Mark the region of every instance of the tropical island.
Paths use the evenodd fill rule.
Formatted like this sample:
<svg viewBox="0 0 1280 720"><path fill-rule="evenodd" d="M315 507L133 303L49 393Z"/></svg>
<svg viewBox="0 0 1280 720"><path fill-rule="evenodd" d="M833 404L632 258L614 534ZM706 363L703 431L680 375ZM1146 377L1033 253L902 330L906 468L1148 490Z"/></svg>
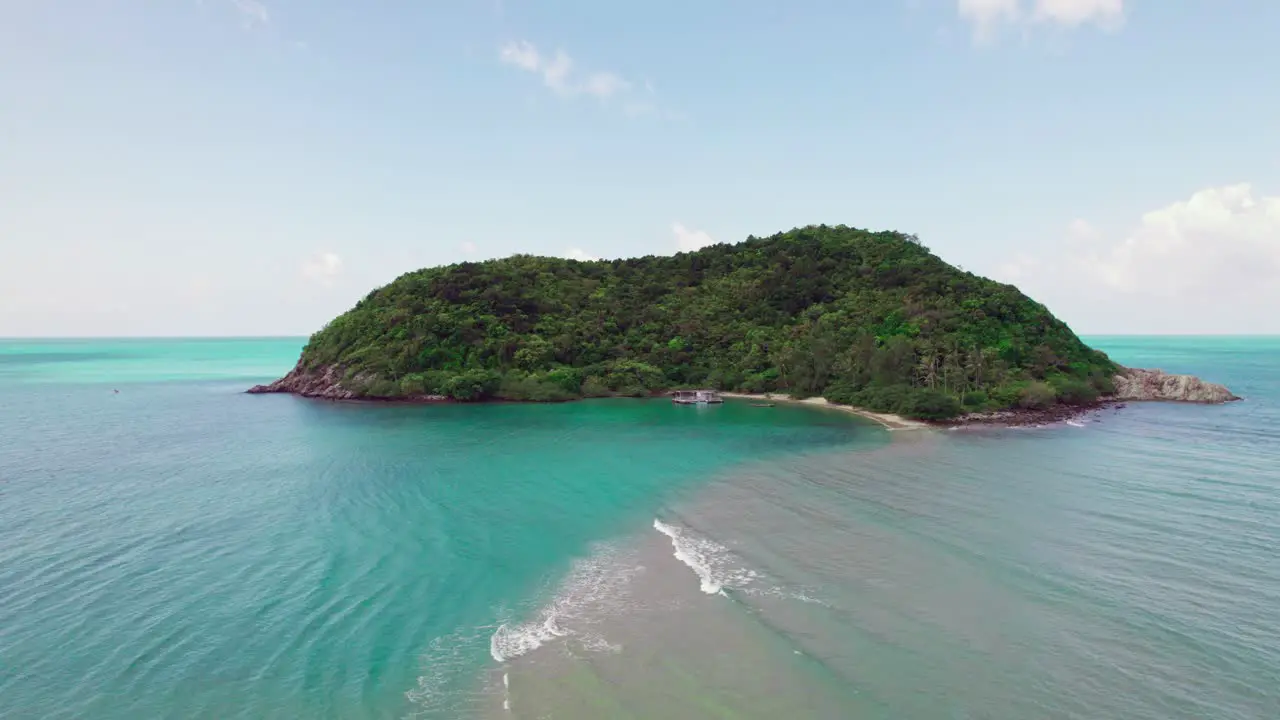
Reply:
<svg viewBox="0 0 1280 720"><path fill-rule="evenodd" d="M1013 286L996 282L947 264L910 235L837 226L810 226L779 234L667 256L592 262L525 255L413 271L374 291L311 337L294 369L281 380L249 391L343 400L555 402L591 397L645 397L681 388L704 387L745 394L778 393L930 421L1068 412L1109 400L1171 400L1215 403L1238 399L1225 388L1187 376L1124 368L1081 341L1064 322Z"/></svg>

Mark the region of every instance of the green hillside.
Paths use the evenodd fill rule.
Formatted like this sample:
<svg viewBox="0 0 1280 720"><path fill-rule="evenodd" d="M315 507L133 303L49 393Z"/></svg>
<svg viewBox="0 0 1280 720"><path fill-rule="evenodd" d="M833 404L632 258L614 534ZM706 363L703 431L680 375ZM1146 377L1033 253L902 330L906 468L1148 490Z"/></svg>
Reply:
<svg viewBox="0 0 1280 720"><path fill-rule="evenodd" d="M1108 390L1116 365L1086 345L1062 322L1017 289L949 266L908 235L815 225L773 236L676 255L592 262L525 256L414 271L377 290L311 337L295 373L335 372L343 388L368 399L444 395L460 400L501 399L547 401L606 395L643 395L681 385L815 397L936 420L967 410L1089 402Z"/></svg>

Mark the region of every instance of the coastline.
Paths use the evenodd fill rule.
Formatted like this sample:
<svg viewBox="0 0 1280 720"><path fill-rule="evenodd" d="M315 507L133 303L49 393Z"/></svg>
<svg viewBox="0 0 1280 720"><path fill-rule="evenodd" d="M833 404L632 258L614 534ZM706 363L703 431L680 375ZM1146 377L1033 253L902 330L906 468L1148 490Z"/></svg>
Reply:
<svg viewBox="0 0 1280 720"><path fill-rule="evenodd" d="M783 393L756 393L722 392L721 397L776 403L781 402L842 411L872 420L889 430L953 428L964 426L1010 427L1040 426L1071 422L1106 408L1122 409L1126 403L1156 401L1216 405L1241 400L1224 386L1205 382L1194 376L1171 374L1158 370L1123 368L1114 378L1116 392L1087 402L1068 404L1059 402L1045 407L1016 407L993 411L970 412L948 420L928 421L910 419L897 414L878 412L855 406L834 403L820 396L796 400ZM307 398L334 401L398 404L449 404L463 402L443 395L419 394L383 398L362 395L343 387L337 366L306 370L300 362L287 375L269 384L255 386L246 390L247 394L289 394ZM482 398L474 402L531 402L523 399ZM565 397L547 402L571 402L582 399ZM645 397L665 396L668 392L653 392Z"/></svg>
<svg viewBox="0 0 1280 720"><path fill-rule="evenodd" d="M834 403L822 397L814 397L798 400L783 394L720 392L722 398L797 405L850 413L873 421L890 431L905 430L929 430L986 427L991 428L1040 427L1072 422L1107 409L1121 410L1130 402L1162 402L1126 399L1108 396L1086 405L1059 405L1038 409L1014 408L1003 410L968 413L949 420L939 421L914 420L895 414L877 412L855 406ZM285 394L310 400L357 405L368 404L384 405L523 404L531 401L495 399L465 402L439 395L420 395L389 398L309 394L283 389L273 389L268 386L256 386L244 392L248 394ZM549 404L570 403L593 398L586 397L554 401ZM667 393L655 393L639 399L663 398ZM630 399L635 396L613 395L611 399Z"/></svg>
<svg viewBox="0 0 1280 720"><path fill-rule="evenodd" d="M935 425L923 421L913 420L895 414L880 413L849 405L833 403L820 396L797 400L784 395L722 392L721 397L729 398L798 404L843 411L873 420L891 431L900 430L912 430L935 429Z"/></svg>
<svg viewBox="0 0 1280 720"><path fill-rule="evenodd" d="M876 412L853 406L833 403L820 396L797 400L781 394L759 394L728 392L720 392L721 397L728 398L803 405L846 412L872 420L889 430L912 430L935 429L940 425L921 421L913 420L894 414ZM369 403L395 405L454 404L468 404L440 395L422 395L393 398L356 397L353 393L318 393L300 392L295 389L281 386L281 380L267 385L259 385L246 390L245 394L286 394L313 400L359 404ZM487 399L474 404L521 402L517 401ZM556 402L574 402L585 398L576 398ZM664 393L651 395L647 397L663 397Z"/></svg>

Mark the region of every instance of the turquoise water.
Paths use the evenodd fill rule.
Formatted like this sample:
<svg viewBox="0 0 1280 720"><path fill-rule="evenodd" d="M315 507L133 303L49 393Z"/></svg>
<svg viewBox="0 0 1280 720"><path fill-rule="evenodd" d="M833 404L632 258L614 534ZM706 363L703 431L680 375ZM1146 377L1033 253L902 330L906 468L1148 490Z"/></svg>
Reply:
<svg viewBox="0 0 1280 720"><path fill-rule="evenodd" d="M302 340L0 341L0 716L21 718L764 717L941 718L1273 718L1280 710L1280 339L1089 338L1121 363L1196 373L1227 384L1247 401L1223 407L1143 405L1099 413L1080 427L893 433L843 414L793 407L676 408L663 401L596 401L552 406L361 406L239 393L290 368Z"/></svg>
<svg viewBox="0 0 1280 720"><path fill-rule="evenodd" d="M664 498L743 458L885 444L885 431L847 416L788 408L674 408L669 402L601 401L552 406L517 405L398 407L319 403L280 396L244 396L243 388L284 371L296 360L300 340L9 343L1 346L0 477L0 708L20 717L388 717L427 707L448 716L464 703L477 675L490 661L491 626L517 615L596 541L625 528L647 526Z"/></svg>

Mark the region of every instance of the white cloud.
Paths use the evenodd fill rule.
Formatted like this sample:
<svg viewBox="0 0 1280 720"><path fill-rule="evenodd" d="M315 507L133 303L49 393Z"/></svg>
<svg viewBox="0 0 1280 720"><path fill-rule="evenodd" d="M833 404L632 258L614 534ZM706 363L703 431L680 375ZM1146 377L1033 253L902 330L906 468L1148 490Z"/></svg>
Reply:
<svg viewBox="0 0 1280 720"><path fill-rule="evenodd" d="M1014 26L1030 22L1074 28L1091 23L1108 30L1118 29L1123 23L1125 15L1124 0L956 0L957 14L972 26L975 41L984 42L993 39L1004 26ZM1032 5L1029 9L1025 6L1028 2Z"/></svg>
<svg viewBox="0 0 1280 720"><path fill-rule="evenodd" d="M239 13L247 26L264 26L270 23L270 14L265 4L259 0L229 0Z"/></svg>
<svg viewBox="0 0 1280 720"><path fill-rule="evenodd" d="M629 89L630 84L617 75L607 72L596 72L589 75L581 87L585 93L596 97L607 98Z"/></svg>
<svg viewBox="0 0 1280 720"><path fill-rule="evenodd" d="M529 71L538 72L543 63L540 53L532 44L526 41L513 41L502 47L500 51L500 59L504 62Z"/></svg>
<svg viewBox="0 0 1280 720"><path fill-rule="evenodd" d="M632 83L612 72L596 71L583 74L576 72L574 61L564 50L558 50L553 54L545 54L529 41L514 41L506 44L499 51L499 61L522 70L540 75L545 86L562 97L585 95L606 100L628 93L633 89Z"/></svg>
<svg viewBox="0 0 1280 720"><path fill-rule="evenodd" d="M467 255L475 255L478 251L478 247L473 241L464 241L460 246L460 250Z"/></svg>
<svg viewBox="0 0 1280 720"><path fill-rule="evenodd" d="M1145 214L1137 227L1124 239L1116 243L1095 242L1078 255L1079 261L1095 280L1117 291L1168 298L1200 293L1211 295L1270 290L1280 283L1280 197L1257 197L1249 183L1197 191L1191 198Z"/></svg>
<svg viewBox="0 0 1280 720"><path fill-rule="evenodd" d="M1108 234L1079 219L1068 226L1063 243L1054 250L1016 257L997 268L996 277L1017 284L1034 296L1041 296L1055 312L1075 306L1092 308L1094 329L1116 321L1115 331L1196 332L1261 332L1280 328L1270 308L1280 307L1280 197L1261 195L1249 183L1199 190L1188 199L1145 213L1127 233Z"/></svg>
<svg viewBox="0 0 1280 720"><path fill-rule="evenodd" d="M590 254L583 250L584 249L574 247L567 250L564 256L565 258L582 261L595 261L601 259L598 257Z"/></svg>
<svg viewBox="0 0 1280 720"><path fill-rule="evenodd" d="M678 250L682 252L687 252L697 250L715 243L712 237L705 231L691 229L679 222L674 222L671 227Z"/></svg>
<svg viewBox="0 0 1280 720"><path fill-rule="evenodd" d="M331 252L321 252L304 261L301 268L302 275L312 281L325 286L331 285L338 275L342 272L343 266L342 260L339 255Z"/></svg>

